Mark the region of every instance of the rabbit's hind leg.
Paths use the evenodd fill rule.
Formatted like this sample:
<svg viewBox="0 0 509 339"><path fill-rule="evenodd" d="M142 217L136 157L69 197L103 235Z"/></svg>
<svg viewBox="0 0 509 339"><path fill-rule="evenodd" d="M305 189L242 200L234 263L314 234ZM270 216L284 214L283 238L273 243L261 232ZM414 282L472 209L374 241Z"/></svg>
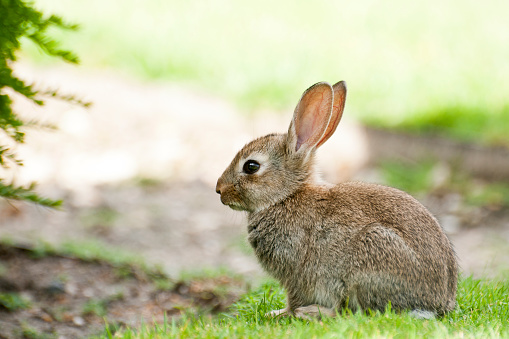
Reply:
<svg viewBox="0 0 509 339"><path fill-rule="evenodd" d="M315 305L310 305L296 308L294 312L295 317L303 319L320 319L324 317L335 317L337 314L335 310L331 308L329 308L314 304Z"/></svg>
<svg viewBox="0 0 509 339"><path fill-rule="evenodd" d="M436 312L432 311L423 310L419 309L415 309L410 312L409 313L410 316L417 319L428 320L434 319L436 315Z"/></svg>

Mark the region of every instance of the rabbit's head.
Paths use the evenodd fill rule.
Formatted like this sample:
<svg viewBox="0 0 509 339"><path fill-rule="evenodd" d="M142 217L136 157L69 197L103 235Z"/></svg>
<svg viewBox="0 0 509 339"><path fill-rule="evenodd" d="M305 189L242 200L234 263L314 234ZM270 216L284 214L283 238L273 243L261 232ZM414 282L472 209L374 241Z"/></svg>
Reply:
<svg viewBox="0 0 509 339"><path fill-rule="evenodd" d="M333 86L323 82L315 84L305 91L297 105L287 133L283 134L270 134L252 141L241 149L219 179L215 191L220 194L222 203L236 210L255 212L278 202L290 195L307 182L314 180L314 151L332 136L341 118L344 107L346 95L346 84L342 81Z"/></svg>

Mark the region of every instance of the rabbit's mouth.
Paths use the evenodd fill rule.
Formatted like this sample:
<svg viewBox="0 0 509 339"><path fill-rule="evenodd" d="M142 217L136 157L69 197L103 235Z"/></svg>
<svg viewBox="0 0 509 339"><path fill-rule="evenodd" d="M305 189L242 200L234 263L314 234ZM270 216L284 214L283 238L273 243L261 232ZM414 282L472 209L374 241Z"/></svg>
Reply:
<svg viewBox="0 0 509 339"><path fill-rule="evenodd" d="M239 205L235 204L227 204L227 206L234 210L239 211L244 211L245 209Z"/></svg>
<svg viewBox="0 0 509 339"><path fill-rule="evenodd" d="M244 211L245 209L245 208L241 206L241 205L234 201L228 201L230 200L226 195L222 194L221 195L220 199L222 203L222 204L227 206L234 210L239 211Z"/></svg>

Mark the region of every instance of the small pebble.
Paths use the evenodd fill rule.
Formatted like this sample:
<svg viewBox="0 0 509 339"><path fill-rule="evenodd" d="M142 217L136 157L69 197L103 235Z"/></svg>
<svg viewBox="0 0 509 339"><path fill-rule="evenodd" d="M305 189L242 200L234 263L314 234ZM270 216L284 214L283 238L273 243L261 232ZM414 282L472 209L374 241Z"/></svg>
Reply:
<svg viewBox="0 0 509 339"><path fill-rule="evenodd" d="M85 325L85 321L82 317L78 316L74 316L76 317L73 317L73 323L77 326L81 326Z"/></svg>

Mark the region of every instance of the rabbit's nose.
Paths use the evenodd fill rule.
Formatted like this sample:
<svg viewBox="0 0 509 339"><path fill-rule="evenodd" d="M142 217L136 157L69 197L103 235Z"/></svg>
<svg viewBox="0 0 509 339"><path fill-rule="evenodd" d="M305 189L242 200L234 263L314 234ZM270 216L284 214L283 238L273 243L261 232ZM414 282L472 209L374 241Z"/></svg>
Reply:
<svg viewBox="0 0 509 339"><path fill-rule="evenodd" d="M216 185L216 193L221 194L221 192L222 184L221 179L219 179Z"/></svg>

